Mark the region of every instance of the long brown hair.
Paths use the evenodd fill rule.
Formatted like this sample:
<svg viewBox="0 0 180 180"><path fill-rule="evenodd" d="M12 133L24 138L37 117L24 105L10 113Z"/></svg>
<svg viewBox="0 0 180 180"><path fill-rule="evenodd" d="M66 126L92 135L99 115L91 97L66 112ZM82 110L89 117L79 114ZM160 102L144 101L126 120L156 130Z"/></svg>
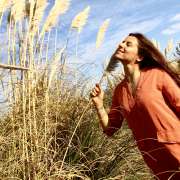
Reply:
<svg viewBox="0 0 180 180"><path fill-rule="evenodd" d="M144 60L140 61L140 69L142 69L148 67L158 67L164 69L177 83L180 87L180 81L179 72L175 72L173 69L168 66L168 62L164 55L159 51L149 39L142 34L140 33L130 33L129 36L132 36L137 38L138 42L138 51L139 55L143 57L143 59Z"/></svg>

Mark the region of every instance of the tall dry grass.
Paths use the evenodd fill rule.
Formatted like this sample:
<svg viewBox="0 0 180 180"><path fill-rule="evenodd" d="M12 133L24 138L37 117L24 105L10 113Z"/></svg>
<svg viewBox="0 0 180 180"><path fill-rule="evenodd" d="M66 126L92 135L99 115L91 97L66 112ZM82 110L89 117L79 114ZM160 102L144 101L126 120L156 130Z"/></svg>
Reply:
<svg viewBox="0 0 180 180"><path fill-rule="evenodd" d="M17 18L15 13L10 14L11 18L18 19L16 26L10 23L7 30L9 44L8 49L8 65L2 65L11 71L3 70L6 75L1 78L2 93L8 104L0 121L0 179L82 179L90 179L94 180L101 179L150 179L152 176L143 161L134 143L131 133L126 124L123 125L123 129L112 138L108 138L101 132L95 110L91 103L87 106L89 102L87 82L89 81L84 75L79 72L78 79L74 79L75 72L72 67L68 67L67 60L67 43L62 50L57 48L57 39L54 39L55 43L55 47L53 55L49 54L51 35L48 36L47 41L43 41L40 47L38 46L39 40L38 32L44 27L40 25L46 5L46 0L31 1L29 5L29 18L25 17ZM77 28L79 34L87 21L89 8L86 8L81 14L76 16L70 28ZM106 107L108 108L110 104L113 84L109 80L106 90ZM51 12L48 17L52 17L57 20L59 14L52 15L53 11L49 11ZM111 72L115 65L111 62L107 68ZM48 28L54 27L49 24L50 20L47 18ZM26 25L22 32L21 26L21 22ZM80 92L77 96L77 88ZM105 25L102 31L105 32ZM42 36L47 35L42 32Z"/></svg>
<svg viewBox="0 0 180 180"><path fill-rule="evenodd" d="M65 14L68 9L70 4L70 0L56 0L54 5L51 10L43 26L41 33L40 32L40 37L44 35L45 32L47 32L52 29L52 27L56 26L57 20L58 19L60 15Z"/></svg>
<svg viewBox="0 0 180 180"><path fill-rule="evenodd" d="M87 7L75 16L73 20L72 19L71 28L77 29L78 33L81 33L82 29L86 23L87 21L90 10L90 6Z"/></svg>
<svg viewBox="0 0 180 180"><path fill-rule="evenodd" d="M22 97L23 90L22 85L18 85L20 96L13 108L13 111L5 118L1 122L1 126L4 127L1 131L2 142L1 161L2 178L10 178L33 179L45 179L52 178L73 179L79 177L82 179L106 179L118 176L123 178L130 176L138 178L138 172L142 171L144 177L149 177L147 169L142 169L143 163L141 157L137 151L132 140L130 131L126 129L115 137L110 139L103 135L99 128L98 121L94 111L93 107L89 107L84 115L82 120L70 145L68 151L63 167L60 171L64 154L70 138L79 119L84 110L84 108L88 102L84 97L75 97L73 88L69 84L67 79L62 88L59 88L59 82L57 81L55 86L49 90L48 103L47 105L46 89L49 87L44 81L45 77L42 76L39 80L34 88L30 91L29 84L25 84L29 87L26 92L28 96ZM143 176L140 173L139 177Z"/></svg>
<svg viewBox="0 0 180 180"><path fill-rule="evenodd" d="M97 36L96 43L96 48L99 48L101 45L104 39L105 33L109 25L110 21L110 19L106 19L102 24L99 29Z"/></svg>

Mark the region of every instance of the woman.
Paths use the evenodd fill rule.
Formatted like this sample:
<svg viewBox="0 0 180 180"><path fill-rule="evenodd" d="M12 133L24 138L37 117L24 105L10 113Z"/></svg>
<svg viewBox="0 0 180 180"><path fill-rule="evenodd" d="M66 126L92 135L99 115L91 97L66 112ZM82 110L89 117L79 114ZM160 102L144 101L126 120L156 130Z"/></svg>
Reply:
<svg viewBox="0 0 180 180"><path fill-rule="evenodd" d="M106 112L103 105L103 101L104 93L100 86L97 84L91 93L93 102L94 102L103 130L109 137L121 127L123 119L127 120L128 124L132 131L138 146L146 163L159 180L175 179L180 180L180 173L179 169L180 165L180 88L179 90L180 80L179 75L172 71L166 64L166 60L164 57L145 36L139 33L130 33L119 45L112 57L110 61L120 61L124 68L125 78L115 89L112 101L112 105L109 113Z"/></svg>

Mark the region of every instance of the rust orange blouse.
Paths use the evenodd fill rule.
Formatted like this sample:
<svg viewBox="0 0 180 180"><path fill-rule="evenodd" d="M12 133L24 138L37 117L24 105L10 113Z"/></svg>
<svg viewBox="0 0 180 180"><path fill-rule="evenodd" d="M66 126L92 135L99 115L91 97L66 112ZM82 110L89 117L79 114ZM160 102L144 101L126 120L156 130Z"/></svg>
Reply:
<svg viewBox="0 0 180 180"><path fill-rule="evenodd" d="M143 154L143 152L155 152L155 149L161 148L163 144L174 144L174 146L166 146L169 148L168 151L174 151L178 161L180 164L180 91L179 87L175 82L170 76L170 75L163 70L158 68L151 68L142 70L137 86L136 91L134 97L132 94L131 88L129 83L126 78L116 87L114 93L112 101L112 105L109 114L109 122L108 127L103 131L110 136L120 128L122 123L123 119L126 119L131 130L132 130L134 137L141 152ZM158 159L162 159L162 156L166 156L163 161L159 160L163 163L167 164L166 159L168 155L165 151L159 153L151 153L151 156L153 156L153 160L149 159L143 155L145 160L152 170L155 165L156 161L156 167L154 170L161 165L157 164ZM175 144L177 145L175 150Z"/></svg>
<svg viewBox="0 0 180 180"><path fill-rule="evenodd" d="M163 70L156 68L150 69L145 69L141 71L140 78L137 85L136 91L134 97L132 94L130 85L125 78L115 89L113 97L111 109L108 115L109 117L109 123L108 127L103 131L110 136L121 127L123 119L127 120L128 124L132 131L136 141L141 141L142 139L153 138L157 139L160 142L180 143L180 90L178 86L170 76L170 75Z"/></svg>

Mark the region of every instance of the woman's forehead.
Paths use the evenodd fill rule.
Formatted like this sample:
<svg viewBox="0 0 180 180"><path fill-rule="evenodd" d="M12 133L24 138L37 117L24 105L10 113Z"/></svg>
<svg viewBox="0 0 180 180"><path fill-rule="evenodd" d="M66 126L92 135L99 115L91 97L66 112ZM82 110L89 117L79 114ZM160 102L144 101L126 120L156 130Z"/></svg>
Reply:
<svg viewBox="0 0 180 180"><path fill-rule="evenodd" d="M138 46L138 39L136 37L132 36L128 36L122 41L130 42L134 44L137 44Z"/></svg>

